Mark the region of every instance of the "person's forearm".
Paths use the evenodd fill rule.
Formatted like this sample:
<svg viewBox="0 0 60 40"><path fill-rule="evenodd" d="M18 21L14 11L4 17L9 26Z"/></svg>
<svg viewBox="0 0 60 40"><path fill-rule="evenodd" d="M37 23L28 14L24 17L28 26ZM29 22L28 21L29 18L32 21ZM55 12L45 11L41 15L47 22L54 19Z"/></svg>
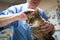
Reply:
<svg viewBox="0 0 60 40"><path fill-rule="evenodd" d="M0 22L6 20L14 17L18 15L19 14L10 14L8 15L0 15Z"/></svg>
<svg viewBox="0 0 60 40"><path fill-rule="evenodd" d="M7 25L11 23L12 22L16 21L17 19L16 15L17 17L16 13L15 15L7 15L3 16L5 15L0 16L0 27L6 26Z"/></svg>

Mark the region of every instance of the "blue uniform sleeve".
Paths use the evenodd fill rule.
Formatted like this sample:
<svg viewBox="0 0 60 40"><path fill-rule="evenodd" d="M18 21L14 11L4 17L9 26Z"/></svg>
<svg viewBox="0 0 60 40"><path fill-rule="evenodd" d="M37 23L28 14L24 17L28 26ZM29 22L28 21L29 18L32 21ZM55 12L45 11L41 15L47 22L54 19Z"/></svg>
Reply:
<svg viewBox="0 0 60 40"><path fill-rule="evenodd" d="M20 5L14 5L16 6L12 6L1 12L0 15L4 15L13 14L20 12L21 12L22 8L21 10L22 6Z"/></svg>
<svg viewBox="0 0 60 40"><path fill-rule="evenodd" d="M39 12L42 17L43 18L48 21L48 18L45 12L41 9L39 9Z"/></svg>
<svg viewBox="0 0 60 40"><path fill-rule="evenodd" d="M0 15L5 15L12 14L16 13L16 10L14 6L12 6L7 9L1 12Z"/></svg>
<svg viewBox="0 0 60 40"><path fill-rule="evenodd" d="M16 6L12 6L1 12L0 11L0 15L4 15L13 14L20 12L21 12L22 8L21 10L22 6L20 5L14 5ZM15 22L13 22L5 26L4 29L8 28L12 26L14 26L18 23L17 22L16 20Z"/></svg>

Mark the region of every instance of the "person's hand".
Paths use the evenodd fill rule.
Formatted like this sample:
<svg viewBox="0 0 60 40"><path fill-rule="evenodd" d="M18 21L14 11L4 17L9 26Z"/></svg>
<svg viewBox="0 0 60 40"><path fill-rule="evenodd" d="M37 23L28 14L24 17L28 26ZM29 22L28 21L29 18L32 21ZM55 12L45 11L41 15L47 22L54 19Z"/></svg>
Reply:
<svg viewBox="0 0 60 40"><path fill-rule="evenodd" d="M43 34L48 34L48 33L53 31L54 27L54 25L48 22L42 22L44 23L40 24L40 28L41 32L45 33Z"/></svg>
<svg viewBox="0 0 60 40"><path fill-rule="evenodd" d="M24 20L25 18L25 13L35 12L35 10L33 9L27 9L23 11L19 13L18 12L17 19L18 20Z"/></svg>

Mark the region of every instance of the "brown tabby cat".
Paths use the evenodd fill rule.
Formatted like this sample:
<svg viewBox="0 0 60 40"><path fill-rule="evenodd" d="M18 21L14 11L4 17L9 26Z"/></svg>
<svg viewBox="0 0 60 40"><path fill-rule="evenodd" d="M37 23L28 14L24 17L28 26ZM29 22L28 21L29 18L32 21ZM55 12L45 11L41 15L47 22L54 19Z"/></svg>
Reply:
<svg viewBox="0 0 60 40"><path fill-rule="evenodd" d="M40 31L40 24L44 22L45 20L40 16L39 12L36 13L32 12L28 12L30 13L25 13L26 17L26 22L31 26L32 34L32 40L51 40L50 35L49 34L45 35L44 33ZM44 38L44 36L45 36L45 37Z"/></svg>

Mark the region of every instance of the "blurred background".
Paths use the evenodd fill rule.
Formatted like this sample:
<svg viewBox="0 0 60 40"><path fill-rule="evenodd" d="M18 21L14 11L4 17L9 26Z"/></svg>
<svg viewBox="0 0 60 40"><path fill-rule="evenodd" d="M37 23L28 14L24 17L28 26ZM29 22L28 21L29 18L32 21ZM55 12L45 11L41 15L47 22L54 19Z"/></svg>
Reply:
<svg viewBox="0 0 60 40"><path fill-rule="evenodd" d="M55 32L53 36L55 39L56 40L60 40L60 0L41 0L41 2L39 6L38 7L43 9L46 13L48 17L50 22L54 24L55 28ZM0 0L0 12L4 10L13 5L22 4L20 3L25 3L27 1L25 0ZM3 30L3 28L0 28L0 40L10 40L10 39L12 28L10 28ZM1 31L2 30L4 31Z"/></svg>

